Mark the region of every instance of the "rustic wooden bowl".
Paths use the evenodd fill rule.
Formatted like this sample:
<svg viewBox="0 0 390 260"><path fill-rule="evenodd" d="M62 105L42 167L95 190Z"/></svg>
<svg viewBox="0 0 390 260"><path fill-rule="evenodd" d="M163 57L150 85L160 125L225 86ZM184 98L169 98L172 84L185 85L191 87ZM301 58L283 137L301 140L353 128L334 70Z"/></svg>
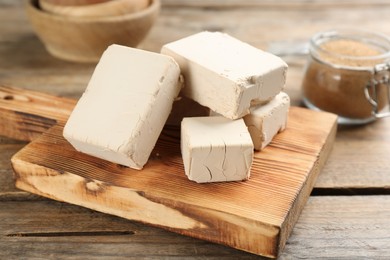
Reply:
<svg viewBox="0 0 390 260"><path fill-rule="evenodd" d="M149 0L122 0L108 1L100 3L84 5L67 6L54 4L47 0L39 0L39 4L41 9L50 13L67 16L82 17L101 17L108 16L125 15L131 13L138 12L144 9L149 6Z"/></svg>
<svg viewBox="0 0 390 260"><path fill-rule="evenodd" d="M38 36L44 44L49 53L56 57L67 60L81 62L97 62L104 50L110 45L114 43L131 47L136 47L145 37L154 23L158 15L161 5L159 0L151 0L149 6L144 10L134 13L124 15L105 17L88 18L70 17L52 14L42 11L39 7L38 0L27 0L26 8L28 16L34 29Z"/></svg>
<svg viewBox="0 0 390 260"><path fill-rule="evenodd" d="M45 0L45 2L55 5L68 6L77 6L94 4L106 2L111 1L112 0Z"/></svg>

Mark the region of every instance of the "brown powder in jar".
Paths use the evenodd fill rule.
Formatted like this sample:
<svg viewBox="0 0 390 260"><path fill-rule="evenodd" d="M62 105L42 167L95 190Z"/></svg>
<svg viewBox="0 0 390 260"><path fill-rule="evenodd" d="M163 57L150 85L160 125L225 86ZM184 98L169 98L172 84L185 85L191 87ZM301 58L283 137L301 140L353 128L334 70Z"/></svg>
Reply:
<svg viewBox="0 0 390 260"><path fill-rule="evenodd" d="M384 60L376 59L352 59L347 57L361 58L373 56L377 56L383 53L369 45L361 42L350 40L345 40L341 39L339 40L327 41L319 46L328 53L320 53L320 58L328 63L340 65L356 67L373 66L382 62Z"/></svg>
<svg viewBox="0 0 390 260"><path fill-rule="evenodd" d="M371 117L372 107L366 98L364 92L366 86L372 77L370 72L366 71L360 71L353 68L366 67L371 67L384 61L380 59L369 59L368 57L376 56L383 53L373 46L362 42L351 40L338 39L322 43L320 47L323 51L318 53L318 58L321 62L316 59L311 58L306 69L306 75L303 82L303 90L305 98L315 106L322 110L332 112L344 117L350 118L363 119ZM386 104L387 90L386 86L378 86L379 109L383 108ZM343 67L341 68L335 68L326 63ZM355 59L357 57L363 59Z"/></svg>

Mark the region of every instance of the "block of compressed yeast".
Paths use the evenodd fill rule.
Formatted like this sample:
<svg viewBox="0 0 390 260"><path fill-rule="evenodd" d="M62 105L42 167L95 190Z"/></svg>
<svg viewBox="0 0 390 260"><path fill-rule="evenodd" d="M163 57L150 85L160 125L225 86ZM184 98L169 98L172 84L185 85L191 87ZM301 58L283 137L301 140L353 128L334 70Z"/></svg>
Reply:
<svg viewBox="0 0 390 260"><path fill-rule="evenodd" d="M99 61L84 93L78 102L65 125L63 135L78 151L116 163L136 169L141 169L147 161L170 112L174 101L181 89L179 66L171 57L160 54L112 44L104 53Z"/></svg>
<svg viewBox="0 0 390 260"><path fill-rule="evenodd" d="M179 97L174 101L171 112L168 118L166 123L167 125L180 126L181 122L184 117L192 117L209 116L210 114L210 109L184 96L180 96L180 94L179 93Z"/></svg>
<svg viewBox="0 0 390 260"><path fill-rule="evenodd" d="M181 149L186 176L191 180L200 183L234 181L239 181L248 179L250 175L250 169L253 161L254 147L249 133L243 119L231 120L221 116L217 117L200 117L184 118L181 125Z"/></svg>
<svg viewBox="0 0 390 260"><path fill-rule="evenodd" d="M169 43L163 46L161 53L172 56L178 63L185 80L185 86L183 90L183 94L188 97L226 117L232 119L240 118L249 113L249 108L251 103L260 103L268 101L278 94L284 87L286 79L287 65L283 60L276 56L263 51L230 36L226 34L218 32L203 32Z"/></svg>
<svg viewBox="0 0 390 260"><path fill-rule="evenodd" d="M255 150L261 150L267 146L272 140L277 133L283 131L286 126L288 116L288 112L290 104L290 98L286 93L282 92L277 95L277 96L267 103L262 105L251 107L251 112L243 118L252 138L254 145Z"/></svg>

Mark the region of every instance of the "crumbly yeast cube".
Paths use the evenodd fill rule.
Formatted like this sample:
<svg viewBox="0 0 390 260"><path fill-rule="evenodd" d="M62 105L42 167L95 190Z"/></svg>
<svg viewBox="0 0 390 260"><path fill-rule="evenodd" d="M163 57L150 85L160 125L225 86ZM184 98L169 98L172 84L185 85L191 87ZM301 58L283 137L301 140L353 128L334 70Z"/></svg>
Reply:
<svg viewBox="0 0 390 260"><path fill-rule="evenodd" d="M179 66L171 57L160 54L112 44L103 54L95 70L85 91L70 116L64 128L63 135L78 151L116 163L136 169L142 169L148 159L169 114L174 100L177 96L181 88L179 77L180 73Z"/></svg>
<svg viewBox="0 0 390 260"><path fill-rule="evenodd" d="M239 181L248 179L250 175L250 170L253 159L254 147L249 133L243 119L233 120L221 116L219 117L200 117L184 118L181 127L181 148L185 171L186 174L189 179L199 183L234 181Z"/></svg>
<svg viewBox="0 0 390 260"><path fill-rule="evenodd" d="M178 63L185 80L185 86L183 90L183 94L188 97L226 117L232 119L240 118L249 113L249 108L251 103L263 103L270 100L282 90L285 84L286 79L287 65L283 60L276 56L258 49L252 46L220 32L203 32L169 43L163 46L161 53L172 56Z"/></svg>
<svg viewBox="0 0 390 260"><path fill-rule="evenodd" d="M284 130L286 126L288 116L288 112L290 104L290 98L286 93L282 92L266 104L256 106L251 108L251 112L243 118L252 138L254 145L254 150L261 150L265 148L272 140L276 134Z"/></svg>

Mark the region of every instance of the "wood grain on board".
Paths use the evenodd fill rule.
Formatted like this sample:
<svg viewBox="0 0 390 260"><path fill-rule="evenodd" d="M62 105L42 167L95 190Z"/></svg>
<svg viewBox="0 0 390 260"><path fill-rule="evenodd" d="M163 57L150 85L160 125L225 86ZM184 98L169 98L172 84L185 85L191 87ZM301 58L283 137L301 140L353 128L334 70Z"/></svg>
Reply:
<svg viewBox="0 0 390 260"><path fill-rule="evenodd" d="M178 129L164 129L149 161L142 171L127 168L77 152L62 137L62 124L55 126L26 146L12 158L17 188L54 199L79 205L107 213L161 227L182 234L222 244L253 253L270 257L276 257L284 245L311 191L319 171L321 170L330 152L336 132L336 117L332 114L312 111L296 107L291 107L287 129L275 137L271 145L262 151L255 154L250 180L242 182L199 184L190 181L185 177L179 146Z"/></svg>
<svg viewBox="0 0 390 260"><path fill-rule="evenodd" d="M38 92L2 86L0 84L0 135L19 140L30 141L41 134L55 124L57 121L62 122L66 121L76 103L76 100L58 97Z"/></svg>

